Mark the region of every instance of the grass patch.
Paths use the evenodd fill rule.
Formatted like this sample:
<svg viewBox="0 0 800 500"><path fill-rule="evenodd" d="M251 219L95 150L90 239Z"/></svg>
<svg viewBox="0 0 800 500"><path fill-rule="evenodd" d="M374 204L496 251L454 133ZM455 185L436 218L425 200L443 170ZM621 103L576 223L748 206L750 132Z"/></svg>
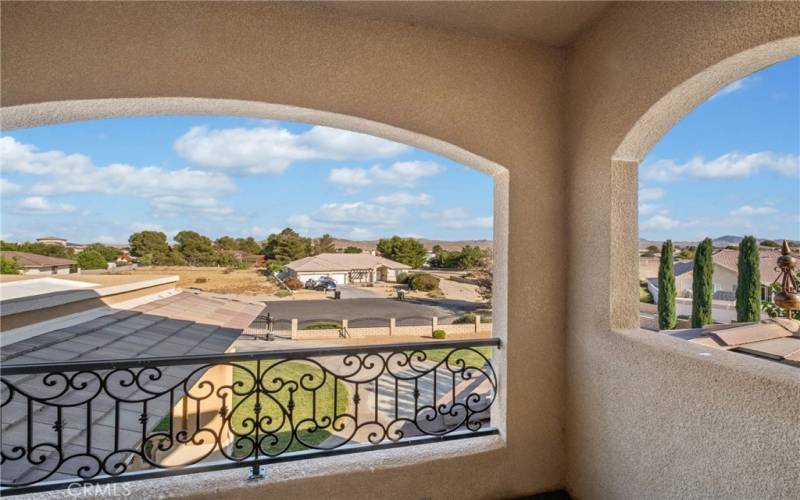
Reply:
<svg viewBox="0 0 800 500"><path fill-rule="evenodd" d="M647 303L653 303L654 301L652 296L647 287L647 283L643 281L644 282L640 282L640 302Z"/></svg>
<svg viewBox="0 0 800 500"><path fill-rule="evenodd" d="M460 349L454 352L450 359L450 366L457 366L458 360L463 359L467 366L480 368L484 365L485 361L481 356L467 349ZM426 360L436 363L446 358L449 353L453 352L453 348L441 348L437 349L427 349L423 350L427 357ZM492 347L488 346L470 348L480 353L491 361ZM407 351L409 354L411 351Z"/></svg>
<svg viewBox="0 0 800 500"><path fill-rule="evenodd" d="M314 365L298 361L276 361L269 364L262 362L262 371L266 370L266 366L273 366L263 379L267 389L277 389L281 384L272 382L276 379L281 379L286 382L294 381L298 388L293 394L294 408L291 420L298 422L313 416L314 395L316 394L316 411L317 423L324 417L334 418L334 378L329 374L320 388L316 391L305 390L300 385L301 378L306 376L306 387L317 387L324 376L322 370ZM291 394L290 385L284 385L279 392L270 394L274 400L262 394L260 399L262 408L260 418L270 417L273 423L262 426L276 434L276 442L264 441L264 448L271 453L276 453L288 447L287 451L299 451L307 448L295 440L289 445L291 438L291 426L288 415L284 415L280 407L287 409ZM232 419L232 427L237 434L246 434L254 428L248 420L255 417L256 394L246 397L235 396L232 408L237 408ZM311 445L318 445L330 436L331 427L313 429L314 425L311 421L296 425L300 439ZM255 373L257 362L245 362L234 368L233 376L234 382L241 381L246 389L252 386L252 377L246 372L245 367ZM350 396L345 384L339 380L337 390L336 415L347 412ZM237 456L249 455L253 446L245 439L239 438L239 449L234 451Z"/></svg>

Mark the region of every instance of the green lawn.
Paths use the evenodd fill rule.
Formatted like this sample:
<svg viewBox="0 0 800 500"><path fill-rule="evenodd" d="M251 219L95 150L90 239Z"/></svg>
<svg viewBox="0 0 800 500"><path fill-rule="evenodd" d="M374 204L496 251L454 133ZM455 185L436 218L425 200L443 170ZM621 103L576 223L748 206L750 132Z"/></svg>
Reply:
<svg viewBox="0 0 800 500"><path fill-rule="evenodd" d="M325 416L334 419L334 380L329 373L322 387L315 391L305 390L299 384L302 377L306 377L306 387L317 387L320 383L323 373L321 369L314 365L300 361L263 361L262 372L269 366L273 366L263 380L269 390L279 387L281 383L271 383L277 378L282 379L286 382L293 381L297 383L298 387L293 396L295 406L293 412L292 419L295 423L312 416L315 393L317 423ZM290 424L287 418L281 426L282 412L279 405L273 400L263 394L260 399L262 408L260 418L267 416L272 417L272 424L261 424L271 431L276 431L277 441L273 443L265 442L264 448L270 451L276 452L284 449L291 438ZM246 398L232 418L232 427L237 434L246 434L253 427L246 422L247 417L254 418L256 399L255 394ZM300 439L309 444L314 445L321 443L330 435L330 427L312 430L313 423L299 424L298 433ZM350 397L345 384L339 381L337 392L337 415L347 412ZM252 386L252 378L244 369L235 367L233 374L234 382L242 381L246 389ZM279 392L271 394L283 408L287 408L290 397L290 387L284 386ZM249 442L241 440L241 449L234 453L239 456L248 454L252 448ZM288 451L297 451L305 449L303 445L294 440ZM255 372L257 362L245 362L240 364ZM234 397L232 409L241 402L243 397Z"/></svg>
<svg viewBox="0 0 800 500"><path fill-rule="evenodd" d="M450 366L456 367L459 359L463 359L467 366L479 368L483 366L485 362L483 358L477 354L465 348L457 350L450 359ZM450 348L440 348L438 349L425 349L424 351L427 357L427 360L435 363L444 359L454 349ZM487 346L477 347L471 348L491 360L492 347Z"/></svg>

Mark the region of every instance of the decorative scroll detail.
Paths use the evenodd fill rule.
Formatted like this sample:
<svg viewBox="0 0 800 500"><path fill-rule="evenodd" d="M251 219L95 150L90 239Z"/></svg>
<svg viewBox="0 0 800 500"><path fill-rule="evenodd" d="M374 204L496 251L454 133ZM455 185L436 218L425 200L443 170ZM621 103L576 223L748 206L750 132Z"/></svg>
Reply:
<svg viewBox="0 0 800 500"><path fill-rule="evenodd" d="M411 350L402 344L381 347L381 351L347 348L306 357L270 352L192 358L191 364L160 366L139 359L139 366L121 368L122 363L93 363L80 370L46 372L32 364L30 374L18 369L1 378L3 423L2 450L2 485L10 490L70 476L80 482L137 471L139 477L165 469L224 459L232 467L253 465L287 454L375 446L413 438L478 432L489 425L489 410L496 397L498 380L490 361L491 346L478 347L466 346Z"/></svg>

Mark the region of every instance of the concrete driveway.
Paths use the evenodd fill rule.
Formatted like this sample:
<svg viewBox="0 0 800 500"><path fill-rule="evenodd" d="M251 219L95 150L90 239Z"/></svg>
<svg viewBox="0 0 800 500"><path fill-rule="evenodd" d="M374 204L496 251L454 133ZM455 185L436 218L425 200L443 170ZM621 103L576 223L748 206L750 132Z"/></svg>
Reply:
<svg viewBox="0 0 800 500"><path fill-rule="evenodd" d="M363 287L356 287L345 285L338 285L338 289L341 293L342 299L362 299L387 298L381 293L371 288Z"/></svg>

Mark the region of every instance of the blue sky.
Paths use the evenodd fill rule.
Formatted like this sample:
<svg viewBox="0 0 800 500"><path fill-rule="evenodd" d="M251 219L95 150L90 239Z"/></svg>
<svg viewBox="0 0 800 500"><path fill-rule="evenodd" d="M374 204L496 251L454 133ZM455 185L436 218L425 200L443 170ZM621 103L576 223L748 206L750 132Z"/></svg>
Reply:
<svg viewBox="0 0 800 500"><path fill-rule="evenodd" d="M289 225L305 235L317 236L327 232L335 236L354 239L369 239L397 234L440 239L490 239L492 234L492 178L432 153L374 137L341 130L295 123L226 117L180 116L127 118L82 122L13 131L0 138L2 165L2 239L20 242L44 235L59 235L75 242L125 242L131 232L144 229L161 230L171 236L183 229L193 229L214 238L224 235L264 237Z"/></svg>
<svg viewBox="0 0 800 500"><path fill-rule="evenodd" d="M685 117L655 145L642 163L640 171L640 236L649 239L697 240L709 236L753 234L762 238L787 238L800 240L800 87L800 58L795 57L764 69L729 85Z"/></svg>
<svg viewBox="0 0 800 500"><path fill-rule="evenodd" d="M124 242L132 231L158 229L171 236L183 229L193 229L214 238L224 235L264 237L288 225L311 237L326 233L353 239L369 239L397 234L440 239L489 239L492 232L492 178L423 150L356 133L305 124L228 117L181 116L124 118L73 123L7 132L0 139L2 206L0 238L18 242L46 235L63 236L74 242ZM640 174L640 236L649 239L696 240L706 236L754 234L759 237L800 239L800 58L794 57L733 83L691 112L657 143L642 163Z"/></svg>

